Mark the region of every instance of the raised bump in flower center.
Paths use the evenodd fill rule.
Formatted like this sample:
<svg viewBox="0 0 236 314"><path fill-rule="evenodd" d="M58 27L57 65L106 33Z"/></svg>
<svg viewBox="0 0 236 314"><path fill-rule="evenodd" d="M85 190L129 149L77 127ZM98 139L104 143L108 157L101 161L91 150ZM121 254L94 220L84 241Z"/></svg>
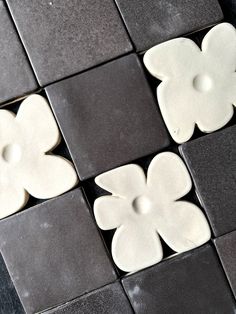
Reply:
<svg viewBox="0 0 236 314"><path fill-rule="evenodd" d="M141 196L136 197L132 203L133 209L137 214L146 214L150 212L152 208L152 203L150 199L146 196L145 195L141 195Z"/></svg>
<svg viewBox="0 0 236 314"><path fill-rule="evenodd" d="M212 88L213 84L212 78L209 75L205 74L199 74L195 76L193 80L193 85L194 89L198 91L199 92L207 92Z"/></svg>
<svg viewBox="0 0 236 314"><path fill-rule="evenodd" d="M2 151L2 157L5 162L10 163L16 163L20 161L22 154L22 150L20 146L21 145L15 144L9 144L4 147Z"/></svg>

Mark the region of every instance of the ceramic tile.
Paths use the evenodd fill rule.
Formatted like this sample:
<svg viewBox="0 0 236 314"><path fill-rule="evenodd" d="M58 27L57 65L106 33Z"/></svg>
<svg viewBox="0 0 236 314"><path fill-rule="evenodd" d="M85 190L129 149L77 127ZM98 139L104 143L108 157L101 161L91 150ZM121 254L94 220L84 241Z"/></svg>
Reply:
<svg viewBox="0 0 236 314"><path fill-rule="evenodd" d="M111 264L88 208L84 198L80 189L76 189L53 200L48 201L0 222L0 248L12 279L14 283L23 305L27 313L33 313L47 309L61 304L87 292L102 286L116 279L116 275Z"/></svg>
<svg viewBox="0 0 236 314"><path fill-rule="evenodd" d="M236 229L236 210L235 212L236 196L235 191L236 187L236 183L235 179L236 175L236 126L233 126L217 132L197 139L189 142L181 146L180 150L186 162L194 180L198 196L201 203L207 214L215 235L218 236Z"/></svg>
<svg viewBox="0 0 236 314"><path fill-rule="evenodd" d="M121 20L117 9L112 0L106 0L102 1L96 0L83 0L79 1L75 0L68 1L60 0L49 0L45 1L31 0L7 0L9 7L34 69L40 85L44 85L73 74L128 52L132 49L128 36Z"/></svg>
<svg viewBox="0 0 236 314"><path fill-rule="evenodd" d="M133 312L129 302L126 296L120 283L116 281L116 283L111 284L104 287L95 291L85 295L62 306L52 310L46 312L45 314L97 314L99 313L104 314L113 314L117 313L128 314L132 314Z"/></svg>
<svg viewBox="0 0 236 314"><path fill-rule="evenodd" d="M0 256L0 314L23 314L24 312L23 308L21 304L18 296L9 275L5 264L3 259L1 255Z"/></svg>
<svg viewBox="0 0 236 314"><path fill-rule="evenodd" d="M62 132L63 133L81 180L87 179L112 168L162 149L169 145L169 137L165 128L153 96L144 75L141 65L137 56L131 54L79 75L52 85L46 88L46 91Z"/></svg>
<svg viewBox="0 0 236 314"><path fill-rule="evenodd" d="M0 70L1 74L0 79L0 103L23 95L37 89L36 79L35 81L34 75L20 41L17 33L5 6L4 1L0 1L0 49L1 53L0 64Z"/></svg>
<svg viewBox="0 0 236 314"><path fill-rule="evenodd" d="M145 50L154 45L175 37L202 29L220 21L223 17L219 4L216 0L187 0L171 0L167 1L163 0L128 0L115 0L119 8L125 23L136 48L139 51Z"/></svg>
<svg viewBox="0 0 236 314"><path fill-rule="evenodd" d="M231 286L235 297L236 299L236 231L229 233L216 239L215 240L215 244L219 255L223 265L225 271Z"/></svg>
<svg viewBox="0 0 236 314"><path fill-rule="evenodd" d="M136 314L147 314L170 313L181 314L186 313L197 314L201 313L216 314L233 314L236 310L236 305L231 294L231 292L215 252L210 245L206 245L193 251L179 255L164 261L162 263L138 273L129 276L123 279L123 284Z"/></svg>

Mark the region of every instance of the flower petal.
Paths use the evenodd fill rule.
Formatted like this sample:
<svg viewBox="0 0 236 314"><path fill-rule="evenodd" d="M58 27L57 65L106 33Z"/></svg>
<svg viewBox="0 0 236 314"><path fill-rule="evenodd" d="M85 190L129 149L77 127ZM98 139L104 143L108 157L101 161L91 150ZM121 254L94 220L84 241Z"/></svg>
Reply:
<svg viewBox="0 0 236 314"><path fill-rule="evenodd" d="M182 85L178 80L173 80L163 82L158 86L157 91L157 96L160 109L164 120L170 134L176 143L181 143L186 142L192 137L194 130L195 126L196 114L196 108L193 103L193 95L192 88L186 88L185 84L182 79ZM185 72L185 77L184 79L188 80L188 77ZM199 108L199 106L196 107Z"/></svg>
<svg viewBox="0 0 236 314"><path fill-rule="evenodd" d="M144 63L147 69L152 75L161 80L165 78L178 78L182 79L186 72L194 68L198 58L199 58L201 52L197 45L193 41L189 39L183 38L177 38L163 43L155 46L147 51L144 56Z"/></svg>
<svg viewBox="0 0 236 314"><path fill-rule="evenodd" d="M125 219L129 214L129 205L126 200L122 199L118 197L110 196L102 196L95 200L94 207L94 213L96 221L98 225L101 229L106 230L113 229L118 227L123 223Z"/></svg>
<svg viewBox="0 0 236 314"><path fill-rule="evenodd" d="M16 117L16 121L20 124L25 132L25 137L28 141L30 145L32 144L33 146L38 148L41 152L47 152L57 146L60 141L60 134L55 120L49 105L45 99L41 96L36 94L28 97L23 101L19 109Z"/></svg>
<svg viewBox="0 0 236 314"><path fill-rule="evenodd" d="M22 208L24 207L28 200L28 194L22 187L15 185L13 185L13 181L11 182L2 182L0 184L0 219L1 219L10 215L16 212ZM2 181L2 179L0 179L0 181Z"/></svg>
<svg viewBox="0 0 236 314"><path fill-rule="evenodd" d="M147 185L153 196L157 198L158 203L164 204L167 202L179 199L185 195L191 190L192 184L190 176L186 167L184 163L181 158L177 155L173 153L169 152L165 152L159 154L152 160L148 169L147 180Z"/></svg>
<svg viewBox="0 0 236 314"><path fill-rule="evenodd" d="M122 197L131 198L131 199L143 193L146 185L146 179L142 168L137 165L131 164L130 165L126 165L112 170L104 173L96 177L95 181L97 185L113 194L113 195Z"/></svg>
<svg viewBox="0 0 236 314"><path fill-rule="evenodd" d="M158 219L156 224L158 232L162 238L168 245L172 249L177 252L183 252L192 249L201 245L208 241L210 239L211 235L210 229L207 221L202 211L195 205L191 203L184 201L178 201L176 202L167 204L163 211L162 216Z"/></svg>
<svg viewBox="0 0 236 314"><path fill-rule="evenodd" d="M27 191L33 196L40 199L51 198L59 195L67 191L76 185L78 179L76 173L72 164L67 160L62 157L50 155L46 155L42 156L35 156L35 158L31 163L26 160L25 165L22 169L21 173L22 183Z"/></svg>
<svg viewBox="0 0 236 314"><path fill-rule="evenodd" d="M112 254L114 261L119 268L124 271L129 272L136 271L143 268L150 266L158 262L162 259L163 255L162 248L159 237L155 230L151 228L140 220L140 223L136 223L132 222L126 224L118 228L113 238L112 245Z"/></svg>
<svg viewBox="0 0 236 314"><path fill-rule="evenodd" d="M212 62L213 59L217 67L218 64L220 70L223 71L227 70L227 72L233 73L236 69L236 31L232 24L226 23L221 23L212 28L206 35L203 40L202 45L202 49L203 53L207 55Z"/></svg>

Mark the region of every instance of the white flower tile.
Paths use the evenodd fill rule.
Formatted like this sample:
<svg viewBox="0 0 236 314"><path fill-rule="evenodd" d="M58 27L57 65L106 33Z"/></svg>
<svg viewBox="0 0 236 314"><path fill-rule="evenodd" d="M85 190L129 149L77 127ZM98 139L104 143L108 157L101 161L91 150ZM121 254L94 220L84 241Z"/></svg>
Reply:
<svg viewBox="0 0 236 314"><path fill-rule="evenodd" d="M154 76L162 81L157 90L157 96L161 112L167 127L173 139L178 143L182 143L188 141L192 136L196 124L202 132L209 133L219 129L225 125L232 117L234 112L233 107L236 103L236 30L230 23L221 23L210 30L202 41L201 50L192 40L185 38L177 38L155 46L146 52L144 58L144 63L149 72Z"/></svg>
<svg viewBox="0 0 236 314"><path fill-rule="evenodd" d="M35 94L28 97L23 101L16 116L13 112L3 109L0 110L0 218L3 218L14 213L23 207L28 201L29 194L37 198L44 199L54 197L63 193L72 188L77 182L77 176L72 164L67 160L61 157L51 154L50 151L58 145L60 141L60 133L53 115L47 102L43 97Z"/></svg>
<svg viewBox="0 0 236 314"><path fill-rule="evenodd" d="M112 254L114 261L119 268L125 271L130 272L144 268L159 262L163 256L162 248L159 236L168 244L170 248L179 253L189 250L201 245L210 239L210 228L204 215L200 209L195 205L189 202L179 200L191 190L192 184L190 176L183 162L179 156L170 152L165 152L157 155L152 161L149 167L146 179L142 168L137 165L132 164L123 166L107 172L98 176L95 180L98 185L113 195L99 197L94 204L94 211L96 222L101 229L106 230L117 228L112 241Z"/></svg>

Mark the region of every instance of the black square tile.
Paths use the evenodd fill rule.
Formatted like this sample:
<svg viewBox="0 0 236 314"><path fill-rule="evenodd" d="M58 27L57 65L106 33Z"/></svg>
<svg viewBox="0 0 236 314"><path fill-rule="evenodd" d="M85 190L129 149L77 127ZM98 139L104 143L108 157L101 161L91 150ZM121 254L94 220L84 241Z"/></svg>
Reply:
<svg viewBox="0 0 236 314"><path fill-rule="evenodd" d="M120 10L122 16L135 46L138 51L146 50L154 45L175 37L202 29L218 22L223 19L223 15L221 9L217 0L167 0L169 1L161 0L115 0Z"/></svg>
<svg viewBox="0 0 236 314"><path fill-rule="evenodd" d="M43 1L33 0L7 0L11 12L32 64L39 82L41 86L73 74L128 52L132 47L127 34L116 7L112 0L72 0L68 1L62 0L47 0Z"/></svg>
<svg viewBox="0 0 236 314"><path fill-rule="evenodd" d="M76 189L64 195L31 208L0 222L0 248L10 274L23 305L27 313L33 313L59 305L91 290L95 289L113 281L117 278L106 252L99 234L80 189Z"/></svg>
<svg viewBox="0 0 236 314"><path fill-rule="evenodd" d="M157 151L169 145L169 138L153 96L146 80L139 60L136 55L131 54L71 78L45 88L56 117L63 133L81 180L89 178L112 168Z"/></svg>
<svg viewBox="0 0 236 314"><path fill-rule="evenodd" d="M164 261L157 265L123 279L123 285L137 314L164 314L181 314L185 313L192 314L233 314L236 310L236 305L216 254L211 246L205 244L205 246Z"/></svg>
<svg viewBox="0 0 236 314"><path fill-rule="evenodd" d="M4 102L17 97L22 96L38 88L37 87L36 81L32 70L25 53L22 45L18 37L17 33L5 6L4 1L0 0L0 74L0 102Z"/></svg>
<svg viewBox="0 0 236 314"><path fill-rule="evenodd" d="M133 314L133 311L120 283L116 281L116 283L111 284L83 296L55 309L45 312L45 314L106 314Z"/></svg>
<svg viewBox="0 0 236 314"><path fill-rule="evenodd" d="M13 284L8 273L6 266L2 257L0 253L0 314L23 314L24 312L23 308L21 304Z"/></svg>
<svg viewBox="0 0 236 314"><path fill-rule="evenodd" d="M180 147L180 151L184 158L192 175L196 188L197 193L200 201L207 214L214 232L215 236L218 236L236 229L236 209L235 211L236 202L236 125L223 130L197 139L184 144Z"/></svg>
<svg viewBox="0 0 236 314"><path fill-rule="evenodd" d="M219 255L223 265L225 271L231 286L235 297L236 299L236 231L230 233L215 239L215 244Z"/></svg>

